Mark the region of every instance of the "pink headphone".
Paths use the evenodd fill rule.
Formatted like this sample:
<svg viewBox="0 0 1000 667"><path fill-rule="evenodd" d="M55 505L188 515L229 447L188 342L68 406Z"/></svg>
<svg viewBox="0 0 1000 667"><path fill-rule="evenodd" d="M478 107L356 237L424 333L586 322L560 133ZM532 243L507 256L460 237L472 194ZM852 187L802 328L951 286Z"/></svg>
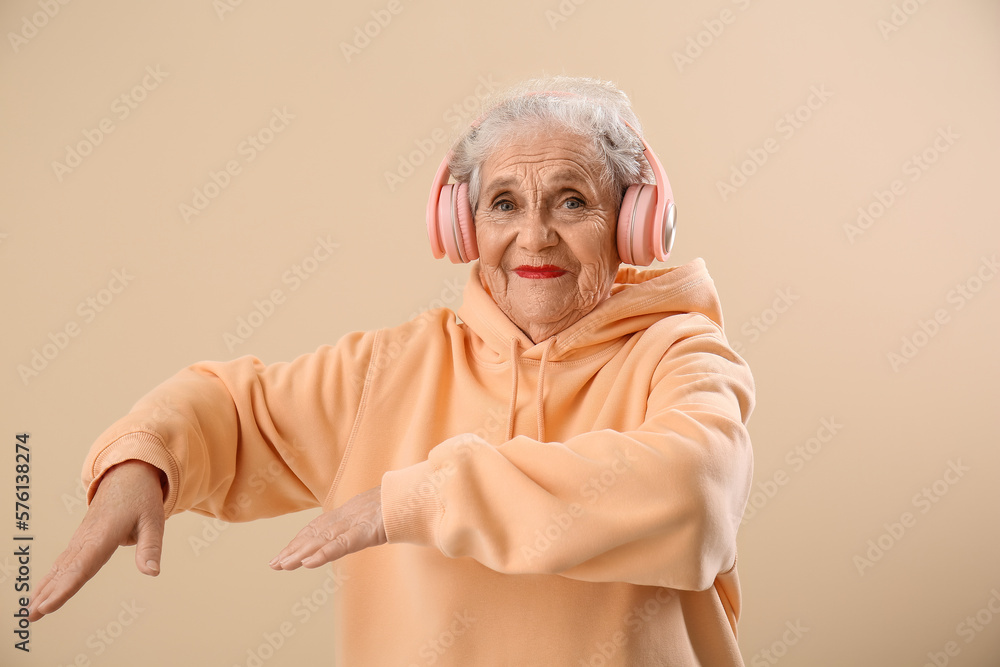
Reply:
<svg viewBox="0 0 1000 667"><path fill-rule="evenodd" d="M676 216L676 210L670 185L663 166L644 138L637 134L642 142L645 156L655 177L656 184L635 184L628 187L622 201L617 226L617 245L619 256L623 262L639 266L649 266L654 257L662 262L668 257L673 244ZM467 184L449 184L449 161L453 153L449 152L439 166L432 185L426 211L427 229L433 254L437 259L446 256L454 263L471 262L479 257ZM634 128L622 119L633 132ZM553 92L562 96L567 93Z"/></svg>

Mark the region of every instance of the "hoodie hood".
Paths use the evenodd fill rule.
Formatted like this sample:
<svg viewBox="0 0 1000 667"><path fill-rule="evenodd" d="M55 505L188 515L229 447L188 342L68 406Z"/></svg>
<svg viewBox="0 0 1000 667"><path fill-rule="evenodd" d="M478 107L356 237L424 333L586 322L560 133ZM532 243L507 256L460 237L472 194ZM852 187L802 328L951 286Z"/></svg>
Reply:
<svg viewBox="0 0 1000 667"><path fill-rule="evenodd" d="M475 335L469 338L474 356L489 363L511 363L511 386L507 424L507 440L512 438L514 430L514 416L518 400L519 365L522 359L539 361L535 406L538 440L545 442L545 373L547 362L567 361L596 354L622 341L624 337L646 329L671 314L700 313L722 328L723 324L718 294L702 258L697 258L682 266L652 269L620 267L609 296L581 319L548 339L535 343L509 319L499 307L480 279L480 262L474 262L457 314Z"/></svg>
<svg viewBox="0 0 1000 667"><path fill-rule="evenodd" d="M625 265L619 269L609 297L578 321L546 340L535 343L515 325L499 307L480 279L480 262L474 262L457 314L481 340L472 343L478 357L497 363L511 359L512 342L523 358L540 360L544 354L549 361L560 361L593 354L629 335L648 328L668 315L684 313L700 313L722 328L723 320L718 293L702 258L696 258L685 265L645 270Z"/></svg>

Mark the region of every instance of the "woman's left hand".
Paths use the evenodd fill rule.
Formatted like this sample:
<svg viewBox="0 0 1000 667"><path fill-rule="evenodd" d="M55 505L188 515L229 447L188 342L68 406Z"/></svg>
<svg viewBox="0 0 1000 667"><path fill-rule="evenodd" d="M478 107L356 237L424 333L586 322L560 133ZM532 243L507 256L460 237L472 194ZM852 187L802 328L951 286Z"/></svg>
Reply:
<svg viewBox="0 0 1000 667"><path fill-rule="evenodd" d="M386 543L387 539L382 517L381 498L381 487L377 486L352 498L340 507L322 514L309 523L269 564L274 570L293 570L300 567L315 568L336 560L348 554Z"/></svg>

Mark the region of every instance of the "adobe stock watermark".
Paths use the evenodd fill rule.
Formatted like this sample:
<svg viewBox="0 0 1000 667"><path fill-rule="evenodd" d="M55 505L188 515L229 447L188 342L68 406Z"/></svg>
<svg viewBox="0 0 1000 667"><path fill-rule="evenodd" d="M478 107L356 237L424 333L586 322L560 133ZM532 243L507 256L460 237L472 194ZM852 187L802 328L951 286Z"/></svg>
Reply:
<svg viewBox="0 0 1000 667"><path fill-rule="evenodd" d="M560 23L567 21L569 17L575 13L578 7L584 4L587 0L562 0L553 8L546 9L544 15L552 31L556 30Z"/></svg>
<svg viewBox="0 0 1000 667"><path fill-rule="evenodd" d="M862 555L854 555L852 560L861 577L904 537L907 531L915 526L918 516L909 511L904 511L895 522L883 524L885 531L876 537L867 541L867 548ZM952 486L958 483L971 468L962 464L961 459L947 461L947 467L942 476L931 484L924 487L911 498L911 504L922 515L926 514L948 493Z"/></svg>
<svg viewBox="0 0 1000 667"><path fill-rule="evenodd" d="M410 321L419 318L426 320L430 318L431 312L439 308L445 308L457 303L462 294L464 289L464 285L454 278L449 278L444 281L444 286L441 290L438 297L432 300L410 313L409 317Z"/></svg>
<svg viewBox="0 0 1000 667"><path fill-rule="evenodd" d="M769 160L771 156L779 151L782 141L787 142L808 122L812 119L815 113L824 106L833 95L824 84L810 86L809 93L804 102L781 116L773 125L780 138L771 136L765 139L760 146L751 148L746 151L748 157L739 163L731 166L729 178L725 181L717 179L716 187L724 203L751 179Z"/></svg>
<svg viewBox="0 0 1000 667"><path fill-rule="evenodd" d="M748 501L741 523L745 525L772 499L776 496L780 488L788 484L792 474L800 471L823 450L843 428L843 424L837 422L835 417L823 417L814 435L801 444L797 444L786 453L784 460L791 469L790 473L782 467L777 468L766 480L756 482L749 496Z"/></svg>
<svg viewBox="0 0 1000 667"><path fill-rule="evenodd" d="M280 462L274 458L265 465L259 467L245 480L249 490L242 490L237 493L231 493L222 508L223 514L230 519L226 520L216 517L203 517L200 532L188 535L188 543L194 555L199 556L210 546L219 540L223 533L236 521L240 521L243 514L249 511L254 501L263 495L273 482L283 478L287 481L292 466L306 450L308 443L296 440L286 441ZM156 430L149 425L150 430Z"/></svg>
<svg viewBox="0 0 1000 667"><path fill-rule="evenodd" d="M262 633L260 642L246 649L246 657L239 663L234 663L234 667L260 667L274 656L295 634L298 629L306 623L328 603L351 577L335 567L328 567L327 576L321 584L295 602L290 609L290 615L298 621L297 625L287 618L279 623L273 630Z"/></svg>
<svg viewBox="0 0 1000 667"><path fill-rule="evenodd" d="M989 257L981 257L980 263L971 275L963 281L956 284L945 295L945 302L951 306L951 313L947 307L939 307L928 317L919 319L912 333L902 336L899 348L885 354L892 371L898 373L902 367L910 363L952 320L952 314L961 310L996 276L1000 268L996 253Z"/></svg>
<svg viewBox="0 0 1000 667"><path fill-rule="evenodd" d="M843 228L849 243L853 245L858 237L864 235L907 191L907 186L902 178L895 178L884 190L880 189L873 190L873 197L866 205L858 207L855 222L844 223ZM914 153L902 163L900 168L904 177L908 177L909 183L915 183L949 150L960 137L950 126L939 127L931 144L918 153Z"/></svg>
<svg viewBox="0 0 1000 667"><path fill-rule="evenodd" d="M635 635L660 614L662 610L676 598L678 592L665 586L665 582L661 578L655 593L649 597L640 605L634 605L623 618L623 624L629 631L616 630L610 636L594 641L594 651L588 656L577 661L577 667L605 667L621 649L625 647L630 640L630 635Z"/></svg>
<svg viewBox="0 0 1000 667"><path fill-rule="evenodd" d="M96 148L117 128L116 122L123 122L145 101L150 93L158 88L170 73L161 71L160 65L153 66L146 66L142 79L134 86L114 99L110 105L110 111L113 117L106 116L100 120L94 128L84 128L81 132L84 138L71 145L67 143L63 162L53 161L51 165L58 182L62 183L66 175L71 173L83 163L84 159L93 153Z"/></svg>
<svg viewBox="0 0 1000 667"><path fill-rule="evenodd" d="M800 299L800 295L795 293L791 287L777 289L771 305L765 308L761 312L744 322L738 331L747 339L731 341L731 346L734 351L742 355L746 349L747 345L757 342L779 320L781 315L787 313L794 303Z"/></svg>
<svg viewBox="0 0 1000 667"><path fill-rule="evenodd" d="M158 426L164 422L171 416L175 414L179 406L170 395L164 395L157 399L155 408L150 415L143 419L135 428L157 432ZM87 495L88 491L80 477L76 477L72 493L65 492L60 495L60 499L69 515L73 514L78 509L87 509Z"/></svg>
<svg viewBox="0 0 1000 667"><path fill-rule="evenodd" d="M0 566L0 584L4 584L9 580L18 575L19 564L11 561L10 557L6 556Z"/></svg>
<svg viewBox="0 0 1000 667"><path fill-rule="evenodd" d="M672 54L673 59L679 73L683 73L684 69L692 64L722 36L727 27L735 23L738 15L728 8L723 8L717 17L701 21L703 29L688 37L682 51L675 50ZM731 0L743 12L752 5L752 0Z"/></svg>
<svg viewBox="0 0 1000 667"><path fill-rule="evenodd" d="M138 424L135 428L157 432L160 425L177 412L178 405L170 395L161 395L156 401L156 408ZM87 509L87 490L80 477L76 477L73 493L64 492L59 496L68 514L72 515L77 509Z"/></svg>
<svg viewBox="0 0 1000 667"><path fill-rule="evenodd" d="M87 490L84 486L81 479L77 478L76 485L72 494L66 493L61 494L60 498L68 514L72 514L77 508L86 508L87 504Z"/></svg>
<svg viewBox="0 0 1000 667"><path fill-rule="evenodd" d="M964 644L969 644L977 638L1000 612L1000 591L994 587L990 592L990 596L982 607L973 614L966 617L955 626L955 635L964 640ZM962 647L957 640L948 640L942 647L940 651L931 651L927 653L928 661L924 663L923 667L944 667L951 663L952 659L960 654Z"/></svg>
<svg viewBox="0 0 1000 667"><path fill-rule="evenodd" d="M394 171L384 170L384 177L391 193L403 183L438 150L439 146L446 145L449 139L449 130L444 127L436 127L426 137L415 139L413 143L416 148L397 155L397 165ZM442 121L449 127L451 132L456 133L471 121L480 108L482 103L499 85L491 75L478 77L478 83L473 92L444 111Z"/></svg>
<svg viewBox="0 0 1000 667"><path fill-rule="evenodd" d="M158 427L172 416L176 415L180 405L174 401L172 396L165 394L156 399L156 405L152 412L146 416L134 428L158 433ZM87 490L81 478L77 477L75 481L75 486L72 494L65 492L61 494L60 499L68 514L73 514L76 509L81 508L85 509L87 505Z"/></svg>
<svg viewBox="0 0 1000 667"><path fill-rule="evenodd" d="M374 371L379 372L386 370L396 362L410 343L419 337L422 330L431 323L433 311L439 308L448 307L457 302L463 291L463 286L456 279L447 279L439 296L410 314L409 320L414 324L412 329L408 328L402 329L397 337L388 344L380 347L378 357L373 361ZM493 423L506 418L500 413L496 413L495 409L490 409L491 421L475 433L488 440L488 435L494 431L495 427Z"/></svg>
<svg viewBox="0 0 1000 667"><path fill-rule="evenodd" d="M351 42L340 41L339 47L347 63L351 62L353 58L359 56L392 22L405 8L400 0L388 0L386 7L370 11L371 19L361 25L355 26Z"/></svg>
<svg viewBox="0 0 1000 667"><path fill-rule="evenodd" d="M802 638L811 629L804 626L799 618L794 623L790 621L785 622L786 628L779 638L766 648L759 651L752 656L749 662L750 667L768 667L776 664L789 653L790 648L796 646Z"/></svg>
<svg viewBox="0 0 1000 667"><path fill-rule="evenodd" d="M458 302L463 292L463 285L456 280L449 278L444 281L444 285L438 296L411 313L407 323L413 326L400 327L391 341L381 343L369 367L351 375L351 381L355 389L362 392L365 382L372 381L381 373L393 367L412 342L422 339L422 329L435 322L434 311L440 308L447 308ZM472 434L494 444L499 444L503 442L505 434L507 415L497 407L488 407L486 419Z"/></svg>
<svg viewBox="0 0 1000 667"><path fill-rule="evenodd" d="M244 0L213 0L212 5L220 21L224 21L227 15L233 12L243 4Z"/></svg>
<svg viewBox="0 0 1000 667"><path fill-rule="evenodd" d="M227 331L222 334L223 341L231 353L237 346L245 342L269 319L274 315L278 308L286 302L287 294L281 287L275 287L269 291L263 299L254 299L252 309L245 315L239 316L236 320L236 326L232 332ZM330 240L330 234L325 237L318 237L311 251L281 274L280 278L282 285L288 286L288 293L294 293L328 261L340 244Z"/></svg>
<svg viewBox="0 0 1000 667"><path fill-rule="evenodd" d="M295 461L297 456L294 451L285 461L285 465L274 460L251 474L247 482L254 495L242 491L234 496L223 507L223 511L234 520L251 506L254 496L261 496L274 480L287 475L287 471L285 466ZM188 535L188 543L194 555L199 556L211 545L216 542L232 523L216 517L202 519L202 526L198 535Z"/></svg>
<svg viewBox="0 0 1000 667"><path fill-rule="evenodd" d="M220 171L210 170L206 182L200 187L193 188L191 202L182 202L177 206L184 223L190 223L192 218L198 216L232 184L234 178L242 173L243 168L256 160L259 154L266 150L279 134L285 131L295 116L284 107L280 109L273 107L269 119L255 132L246 136L237 146L235 150L238 156L242 157L242 163L238 158L229 159Z"/></svg>
<svg viewBox="0 0 1000 667"><path fill-rule="evenodd" d="M93 664L98 664L103 661L92 662L92 658L97 658L103 655L136 621L145 608L139 606L134 599L130 602L121 601L120 609L112 619L89 635L84 643L90 651L77 653L65 667L89 667ZM63 667L61 663L58 667Z"/></svg>
<svg viewBox="0 0 1000 667"><path fill-rule="evenodd" d="M444 442L454 445L458 457L446 459L441 465L436 467L414 488L414 492L403 506L410 511L418 510L426 500L436 498L443 488L446 481L457 473L459 469L455 462L466 458L473 453L473 443L482 444L488 442L474 433L461 433L448 439Z"/></svg>
<svg viewBox="0 0 1000 667"><path fill-rule="evenodd" d="M63 6L69 4L70 0L38 0L37 5L41 10L28 15L22 16L20 29L16 33L12 31L8 32L8 39L15 54L32 39L38 35L39 31L48 25L49 21L59 14Z"/></svg>
<svg viewBox="0 0 1000 667"><path fill-rule="evenodd" d="M892 9L887 19L881 18L876 22L876 26L882 36L884 41L888 41L890 35L898 31L909 22L912 17L917 13L928 0L903 0L901 3L892 5Z"/></svg>
<svg viewBox="0 0 1000 667"><path fill-rule="evenodd" d="M409 667L417 667L421 664L426 665L434 665L455 645L476 622L477 618L467 609L460 612L455 611L450 622L440 633L422 644L418 650L418 655L423 659L422 663L411 662Z"/></svg>
<svg viewBox="0 0 1000 667"><path fill-rule="evenodd" d="M564 511L551 513L545 526L535 529L533 543L521 545L521 554L527 563L540 558L571 529L575 522L587 512L585 506L578 502L570 502ZM626 449L618 449L611 460L600 473L592 476L579 489L579 496L585 500L588 507L595 505L599 499L618 483L622 476L628 473L640 459Z"/></svg>
<svg viewBox="0 0 1000 667"><path fill-rule="evenodd" d="M136 277L123 268L113 270L106 287L100 289L80 302L75 310L81 321L70 319L61 327L47 334L47 341L32 349L29 354L30 358L27 363L18 364L16 371L25 387L43 371L47 369L70 344L77 337L81 334L85 326L91 324L131 283Z"/></svg>

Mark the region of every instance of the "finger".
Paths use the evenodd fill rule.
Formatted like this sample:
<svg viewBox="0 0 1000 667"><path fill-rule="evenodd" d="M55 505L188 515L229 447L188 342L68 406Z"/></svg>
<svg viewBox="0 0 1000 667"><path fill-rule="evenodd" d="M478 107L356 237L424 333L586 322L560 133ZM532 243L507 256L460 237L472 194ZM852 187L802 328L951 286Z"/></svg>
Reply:
<svg viewBox="0 0 1000 667"><path fill-rule="evenodd" d="M340 532L329 530L325 530L319 534L305 537L298 537L284 549L269 563L274 570L294 570L299 568L303 560L310 556L331 540L336 540Z"/></svg>
<svg viewBox="0 0 1000 667"><path fill-rule="evenodd" d="M334 561L345 555L354 551L350 537L348 533L340 534L334 541L325 544L312 554L301 560L301 566L309 569L313 569Z"/></svg>
<svg viewBox="0 0 1000 667"><path fill-rule="evenodd" d="M40 617L60 609L66 601L80 590L86 582L90 580L110 558L118 546L115 540L104 539L85 540L76 552L72 554L73 548L69 549L57 560L48 576L45 589L36 595L35 613Z"/></svg>
<svg viewBox="0 0 1000 667"><path fill-rule="evenodd" d="M60 563L66 559L68 554L73 547L71 544L57 559L46 574L35 587L35 593L32 597L29 609L33 612L47 597L47 592L50 588L50 584L60 567Z"/></svg>
<svg viewBox="0 0 1000 667"><path fill-rule="evenodd" d="M31 598L29 609L30 613L35 613L50 596L55 589L60 577L64 576L66 570L79 555L81 548L84 543L79 534L74 534L66 549L57 557L46 574L35 588L35 593ZM40 618L45 613L38 613L36 617Z"/></svg>
<svg viewBox="0 0 1000 667"><path fill-rule="evenodd" d="M345 519L336 519L333 512L317 517L301 530L296 536L269 564L274 569L279 570L283 569L288 570L297 569L303 559L314 553L326 543L334 539L350 526Z"/></svg>
<svg viewBox="0 0 1000 667"><path fill-rule="evenodd" d="M314 540L319 539L312 522L296 534L296 536L269 562L269 566L276 570L282 570L284 562L291 563L293 554L297 553L300 550L306 548L308 544Z"/></svg>
<svg viewBox="0 0 1000 667"><path fill-rule="evenodd" d="M323 545L311 555L302 559L301 565L308 569L313 569L334 561L344 556L361 550L370 545L370 529L363 525L355 525L345 532L338 535L336 539Z"/></svg>
<svg viewBox="0 0 1000 667"><path fill-rule="evenodd" d="M148 518L140 519L137 537L135 558L136 566L142 573L151 576L157 576L160 571L160 563L164 530L164 521L162 517L150 517Z"/></svg>
<svg viewBox="0 0 1000 667"><path fill-rule="evenodd" d="M307 545L283 559L279 565L280 569L291 571L301 567L314 568L350 552L350 540L347 532L334 535L327 539Z"/></svg>
<svg viewBox="0 0 1000 667"><path fill-rule="evenodd" d="M45 615L42 613L38 612L38 608L47 600L53 588L53 581L55 577L64 567L64 563L69 562L78 550L74 544L71 544L56 560L46 574L35 588L35 593L31 598L29 605L29 621L34 622Z"/></svg>

